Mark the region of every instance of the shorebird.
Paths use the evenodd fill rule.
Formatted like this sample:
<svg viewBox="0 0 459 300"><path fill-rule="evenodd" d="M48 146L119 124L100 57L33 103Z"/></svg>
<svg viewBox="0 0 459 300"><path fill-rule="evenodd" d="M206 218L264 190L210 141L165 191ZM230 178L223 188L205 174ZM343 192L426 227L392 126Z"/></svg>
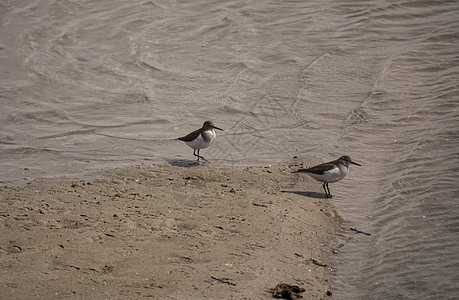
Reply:
<svg viewBox="0 0 459 300"><path fill-rule="evenodd" d="M291 173L305 173L307 174L316 180L323 183L323 188L327 197L331 198L332 196L329 189L328 184L336 182L342 180L348 173L350 164L361 165L357 163L352 161L348 155L344 155L338 159L333 161L321 164L310 168L304 169L300 169Z"/></svg>
<svg viewBox="0 0 459 300"><path fill-rule="evenodd" d="M223 131L223 129L219 128L214 125L212 121L205 121L200 129L194 131L185 136L177 138L179 140L184 141L188 146L194 149L193 155L197 157L197 162L201 158L206 161L208 161L204 157L199 155L201 149L207 148L212 145L215 140L216 136L214 129ZM195 153L197 149L197 154Z"/></svg>

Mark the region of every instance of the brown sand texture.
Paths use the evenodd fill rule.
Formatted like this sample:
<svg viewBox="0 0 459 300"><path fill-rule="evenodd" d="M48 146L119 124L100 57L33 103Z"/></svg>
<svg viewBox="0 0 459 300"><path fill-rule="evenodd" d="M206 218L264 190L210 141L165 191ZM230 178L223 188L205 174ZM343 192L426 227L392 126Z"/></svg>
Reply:
<svg viewBox="0 0 459 300"><path fill-rule="evenodd" d="M297 285L305 289L302 299L326 299L331 268L329 264L334 237L340 230L340 220L329 200L324 197L320 184L307 176L290 173L301 165L310 166L319 161L303 157L278 166L219 166L214 164L141 166L111 170L89 180L61 178L38 179L23 187L4 186L0 188L0 224L1 228L0 251L0 299L271 299L273 295L267 290L281 283Z"/></svg>

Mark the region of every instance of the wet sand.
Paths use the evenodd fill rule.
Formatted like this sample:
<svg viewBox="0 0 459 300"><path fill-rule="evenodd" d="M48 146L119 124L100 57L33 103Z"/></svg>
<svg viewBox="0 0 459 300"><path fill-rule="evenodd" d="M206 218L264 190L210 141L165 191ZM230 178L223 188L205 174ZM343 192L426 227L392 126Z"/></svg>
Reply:
<svg viewBox="0 0 459 300"><path fill-rule="evenodd" d="M309 166L320 162L303 156L277 166L218 166L214 164L141 166L106 171L89 180L62 178L37 179L24 187L4 186L0 188L0 222L2 237L0 241L0 280L2 284L0 299L42 299L74 297L80 299L127 299L142 298L165 299L255 299L272 298L267 290L282 282L306 288L302 299L327 299L330 271L329 259L335 246L333 237L340 229L340 220L329 200L324 197L321 184L306 176L290 173L300 165Z"/></svg>

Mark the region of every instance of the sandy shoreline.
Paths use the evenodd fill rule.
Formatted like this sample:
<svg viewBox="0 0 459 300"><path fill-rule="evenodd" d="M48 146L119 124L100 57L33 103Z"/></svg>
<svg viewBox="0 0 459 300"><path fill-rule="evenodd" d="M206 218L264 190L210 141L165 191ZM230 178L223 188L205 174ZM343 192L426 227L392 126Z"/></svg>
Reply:
<svg viewBox="0 0 459 300"><path fill-rule="evenodd" d="M320 184L308 177L290 173L301 164L308 166L319 162L309 158L299 158L279 166L240 166L232 167L204 164L197 166L140 166L106 171L97 179L86 180L61 178L39 179L24 187L12 187L4 186L0 188L0 222L2 237L0 242L1 288L0 299L59 298L98 299L133 299L142 298L165 299L268 299L272 296L266 290L281 282L300 286L306 289L302 299L327 299L329 269L319 264L328 265L333 246L333 235L339 231L340 219L328 199L324 198Z"/></svg>

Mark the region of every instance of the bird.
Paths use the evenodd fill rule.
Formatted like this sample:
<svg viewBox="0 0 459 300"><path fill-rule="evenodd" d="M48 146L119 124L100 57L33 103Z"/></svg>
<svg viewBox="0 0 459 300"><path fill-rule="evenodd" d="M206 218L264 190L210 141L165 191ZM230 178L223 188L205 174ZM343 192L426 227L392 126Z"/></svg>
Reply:
<svg viewBox="0 0 459 300"><path fill-rule="evenodd" d="M336 182L342 180L348 173L350 164L361 166L361 165L351 160L350 156L346 155L342 155L339 159L329 162L317 165L313 167L300 169L291 173L305 173L320 182L323 182L323 188L327 197L330 198L332 197L328 184Z"/></svg>
<svg viewBox="0 0 459 300"><path fill-rule="evenodd" d="M216 134L214 129L223 131L223 129L216 127L212 121L205 121L202 127L192 132L185 136L177 138L179 140L184 141L188 146L194 149L193 155L197 157L197 162L201 158L206 161L208 161L202 156L200 156L200 149L208 148L212 145L216 138Z"/></svg>

